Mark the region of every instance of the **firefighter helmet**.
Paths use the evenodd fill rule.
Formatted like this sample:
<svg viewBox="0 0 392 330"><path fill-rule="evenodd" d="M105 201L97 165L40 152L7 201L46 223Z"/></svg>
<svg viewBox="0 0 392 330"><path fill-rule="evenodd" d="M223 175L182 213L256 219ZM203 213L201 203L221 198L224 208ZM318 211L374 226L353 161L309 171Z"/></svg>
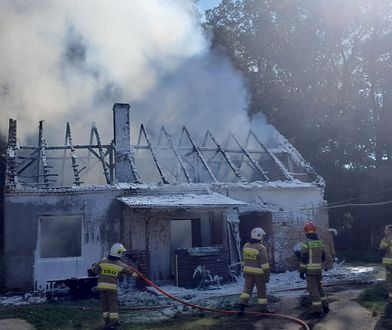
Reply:
<svg viewBox="0 0 392 330"><path fill-rule="evenodd" d="M265 234L264 230L261 228L257 227L253 229L252 228L251 235L251 239L262 240L262 239Z"/></svg>
<svg viewBox="0 0 392 330"><path fill-rule="evenodd" d="M120 257L124 254L126 250L124 246L120 243L116 243L112 245L110 252L110 256L116 257Z"/></svg>
<svg viewBox="0 0 392 330"><path fill-rule="evenodd" d="M306 222L304 225L304 231L307 233L315 233L317 229L313 222L309 221L311 222Z"/></svg>

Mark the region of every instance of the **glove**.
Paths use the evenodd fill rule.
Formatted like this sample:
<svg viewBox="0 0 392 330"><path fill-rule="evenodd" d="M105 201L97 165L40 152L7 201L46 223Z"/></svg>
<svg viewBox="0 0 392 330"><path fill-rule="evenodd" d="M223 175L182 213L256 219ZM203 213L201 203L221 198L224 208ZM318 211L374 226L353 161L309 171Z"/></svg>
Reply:
<svg viewBox="0 0 392 330"><path fill-rule="evenodd" d="M95 275L91 269L88 269L87 272L88 276L91 277L95 277Z"/></svg>
<svg viewBox="0 0 392 330"><path fill-rule="evenodd" d="M271 276L267 276L265 280L266 283L269 283L270 277Z"/></svg>
<svg viewBox="0 0 392 330"><path fill-rule="evenodd" d="M300 278L303 280L307 279L306 278L306 274L304 272L300 272Z"/></svg>

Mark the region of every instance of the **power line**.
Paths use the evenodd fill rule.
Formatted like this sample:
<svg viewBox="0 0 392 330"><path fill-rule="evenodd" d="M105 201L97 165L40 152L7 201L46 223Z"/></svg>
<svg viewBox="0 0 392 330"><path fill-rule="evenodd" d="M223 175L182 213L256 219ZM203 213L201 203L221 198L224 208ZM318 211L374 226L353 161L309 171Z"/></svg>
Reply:
<svg viewBox="0 0 392 330"><path fill-rule="evenodd" d="M366 198L377 195L390 191L392 191L392 188L389 188L384 190L376 192L362 196L357 197L345 200L344 200L337 202L330 203L328 206L332 206L347 202L358 200L364 198Z"/></svg>
<svg viewBox="0 0 392 330"><path fill-rule="evenodd" d="M333 209L347 207L354 207L371 206L375 206L392 204L392 200L388 200L390 201L379 202L369 203L354 203L338 205L328 206L322 206L306 208L289 210L276 211L272 211L272 213L289 213L294 212L307 211L323 209Z"/></svg>

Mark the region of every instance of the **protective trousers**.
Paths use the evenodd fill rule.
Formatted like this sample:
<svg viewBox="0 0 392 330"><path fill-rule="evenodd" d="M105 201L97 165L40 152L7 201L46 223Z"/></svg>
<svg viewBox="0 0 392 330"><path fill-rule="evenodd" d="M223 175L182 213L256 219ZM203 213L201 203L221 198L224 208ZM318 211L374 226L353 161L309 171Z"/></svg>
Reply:
<svg viewBox="0 0 392 330"><path fill-rule="evenodd" d="M320 275L307 275L307 286L310 296L312 303L313 311L317 312L321 312L323 308L324 306L324 308L328 307L328 302L321 282L322 276Z"/></svg>
<svg viewBox="0 0 392 330"><path fill-rule="evenodd" d="M392 303L392 269L390 268L386 268L386 286L388 291L389 299L389 303Z"/></svg>
<svg viewBox="0 0 392 330"><path fill-rule="evenodd" d="M118 302L118 298L117 291L113 290L100 290L100 297L102 308L103 314L103 318L106 325L111 324L115 325L119 323L119 318L118 309L119 311Z"/></svg>
<svg viewBox="0 0 392 330"><path fill-rule="evenodd" d="M256 285L258 297L258 304L261 310L267 310L266 286L265 275L256 275L244 274L245 282L243 291L240 296L240 304L247 305L250 298L253 292L254 285Z"/></svg>

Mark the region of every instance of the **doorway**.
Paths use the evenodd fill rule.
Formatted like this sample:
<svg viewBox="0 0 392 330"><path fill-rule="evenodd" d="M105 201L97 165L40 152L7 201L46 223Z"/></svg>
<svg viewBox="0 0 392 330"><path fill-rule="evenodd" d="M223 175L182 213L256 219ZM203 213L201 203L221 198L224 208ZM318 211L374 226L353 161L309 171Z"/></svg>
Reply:
<svg viewBox="0 0 392 330"><path fill-rule="evenodd" d="M273 264L272 259L273 255L272 231L272 214L269 212L247 212L239 216L240 223L239 224L239 231L241 243L241 251L244 244L249 241L252 229L256 227L260 227L265 231L266 235L264 236L263 243L266 246L270 261L270 264Z"/></svg>

